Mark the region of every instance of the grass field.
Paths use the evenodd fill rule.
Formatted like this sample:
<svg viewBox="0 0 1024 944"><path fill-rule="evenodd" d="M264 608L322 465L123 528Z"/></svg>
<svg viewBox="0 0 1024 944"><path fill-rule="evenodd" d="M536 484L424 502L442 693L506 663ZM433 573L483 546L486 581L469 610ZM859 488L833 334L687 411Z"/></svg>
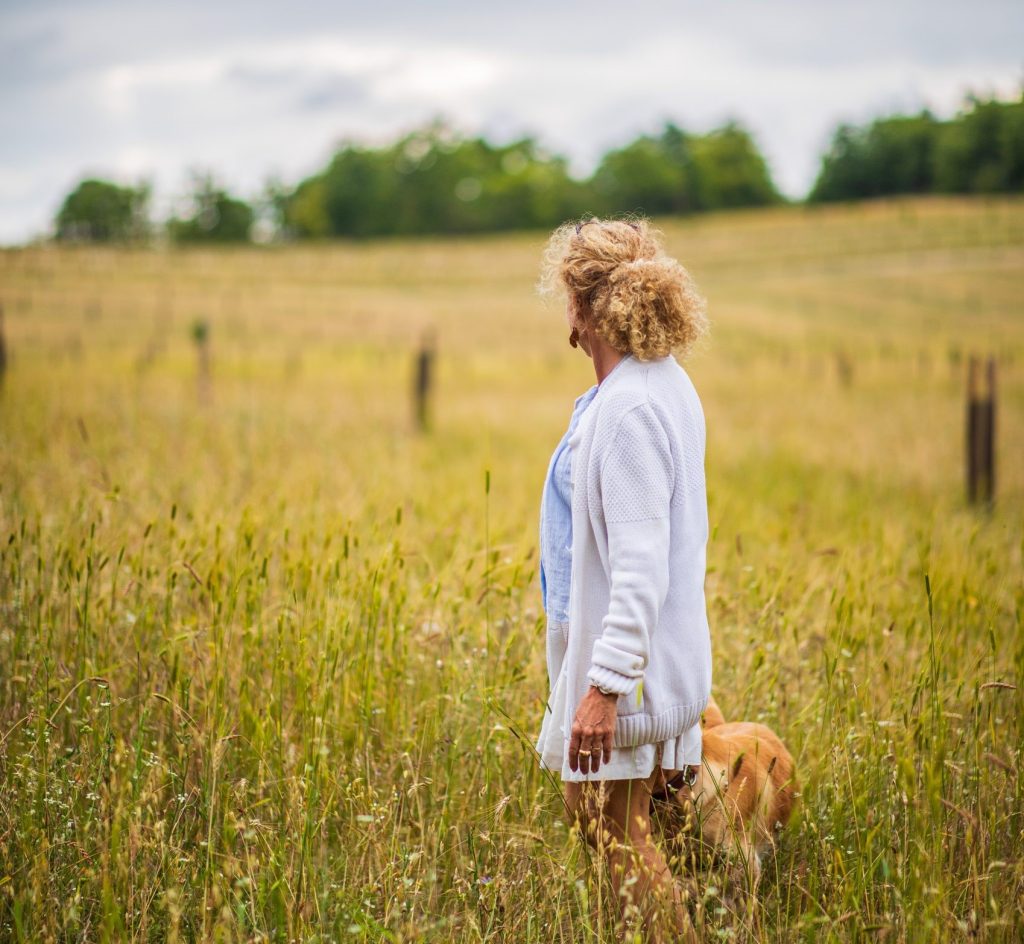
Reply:
<svg viewBox="0 0 1024 944"><path fill-rule="evenodd" d="M539 769L532 749L547 692L536 548L538 505L547 460L568 420L573 398L595 381L589 360L567 345L562 310L532 293L545 233L471 239L189 252L33 248L0 253L9 368L0 395L0 941L106 940L575 942L616 940L608 884L568 826L557 781ZM768 862L757 908L737 915L721 903L716 869L700 873L707 940L802 941L1019 941L1024 935L1024 632L1024 200L928 200L818 209L791 208L662 222L668 248L687 266L710 302L711 338L686 364L705 405L710 534L707 585L717 698L729 717L770 723L792 748L803 785L799 813ZM966 358L974 352L998 357L997 499L991 512L965 505L962 453ZM439 332L433 431L416 434L409 402L412 353L424 328ZM211 383L200 389L191 326L210 323Z"/></svg>

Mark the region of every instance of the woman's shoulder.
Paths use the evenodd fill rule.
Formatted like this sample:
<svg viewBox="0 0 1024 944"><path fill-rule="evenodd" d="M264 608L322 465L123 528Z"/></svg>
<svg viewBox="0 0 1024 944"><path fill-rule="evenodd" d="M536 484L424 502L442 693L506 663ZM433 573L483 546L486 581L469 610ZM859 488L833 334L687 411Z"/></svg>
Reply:
<svg viewBox="0 0 1024 944"><path fill-rule="evenodd" d="M592 402L584 414L593 441L597 446L614 438L628 417L636 425L648 426L653 433L659 427L672 438L672 429L678 424L681 414L692 414L698 401L692 382L677 360L670 355L659 359L644 361L631 357L610 374L600 386ZM583 436L585 430L578 428L573 444Z"/></svg>
<svg viewBox="0 0 1024 944"><path fill-rule="evenodd" d="M599 452L624 436L633 437L633 427L649 428L653 432L655 427L660 425L657 406L649 381L647 365L641 364L627 374L623 373L613 388L608 389L593 405L599 407L595 412L593 424L593 438L595 450Z"/></svg>
<svg viewBox="0 0 1024 944"><path fill-rule="evenodd" d="M703 410L696 390L688 374L675 358L670 356L652 361L635 361L628 372L624 372L612 389L608 389L595 419L595 436L603 440L615 432L627 415L647 426L660 428L672 439L678 438L692 427L703 423Z"/></svg>
<svg viewBox="0 0 1024 944"><path fill-rule="evenodd" d="M644 361L631 357L612 376L616 381L603 393L601 411L604 422L614 422L623 415L643 406L655 407L678 396L681 390L692 385L681 366L672 355L657 359Z"/></svg>

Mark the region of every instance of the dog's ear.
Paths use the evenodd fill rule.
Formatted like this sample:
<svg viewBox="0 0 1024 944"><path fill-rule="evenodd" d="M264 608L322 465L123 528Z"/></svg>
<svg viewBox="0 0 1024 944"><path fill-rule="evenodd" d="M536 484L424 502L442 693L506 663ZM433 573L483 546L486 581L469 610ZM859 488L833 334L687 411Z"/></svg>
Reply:
<svg viewBox="0 0 1024 944"><path fill-rule="evenodd" d="M703 729L711 728L719 725L725 723L724 716L713 697L709 696L707 704L701 715L701 722Z"/></svg>

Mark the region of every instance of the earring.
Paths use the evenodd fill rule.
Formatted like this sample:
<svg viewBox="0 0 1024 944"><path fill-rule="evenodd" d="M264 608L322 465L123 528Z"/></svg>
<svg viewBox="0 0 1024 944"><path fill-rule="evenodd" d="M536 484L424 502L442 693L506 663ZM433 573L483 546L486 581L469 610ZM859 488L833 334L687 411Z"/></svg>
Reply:
<svg viewBox="0 0 1024 944"><path fill-rule="evenodd" d="M569 342L570 346L574 349L578 347L579 332L574 326L569 337Z"/></svg>

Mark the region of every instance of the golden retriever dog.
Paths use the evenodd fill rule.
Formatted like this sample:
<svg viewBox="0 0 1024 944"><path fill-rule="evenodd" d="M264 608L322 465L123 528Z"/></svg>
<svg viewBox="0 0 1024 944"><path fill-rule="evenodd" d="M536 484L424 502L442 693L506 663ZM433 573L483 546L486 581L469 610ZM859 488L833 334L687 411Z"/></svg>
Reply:
<svg viewBox="0 0 1024 944"><path fill-rule="evenodd" d="M682 774L670 779L655 796L678 806L692 825L696 824L704 844L738 857L747 865L751 887L755 887L760 875L762 855L774 847L775 834L789 822L798 790L792 756L777 735L765 725L751 722L727 722L713 697L709 702L702 717L703 729L702 763L699 771L691 768L689 778Z"/></svg>

